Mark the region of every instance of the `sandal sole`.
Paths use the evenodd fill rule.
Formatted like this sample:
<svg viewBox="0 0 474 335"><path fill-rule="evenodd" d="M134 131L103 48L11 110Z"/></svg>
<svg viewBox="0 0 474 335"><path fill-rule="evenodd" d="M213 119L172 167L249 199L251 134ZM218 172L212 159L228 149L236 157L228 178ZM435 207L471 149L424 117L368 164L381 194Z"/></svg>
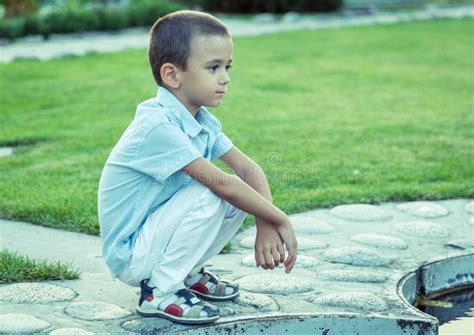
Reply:
<svg viewBox="0 0 474 335"><path fill-rule="evenodd" d="M159 317L167 319L178 323L185 324L203 324L212 323L218 320L221 317L218 315L213 317L207 318L195 318L177 317L158 310L154 311L147 309L143 309L139 306L135 309L141 315L147 317Z"/></svg>
<svg viewBox="0 0 474 335"><path fill-rule="evenodd" d="M236 298L240 295L240 291L238 291L235 293L231 295L219 297L220 296L208 295L204 294L201 292L188 288L188 290L192 292L197 296L204 299L212 301L225 301L232 300Z"/></svg>

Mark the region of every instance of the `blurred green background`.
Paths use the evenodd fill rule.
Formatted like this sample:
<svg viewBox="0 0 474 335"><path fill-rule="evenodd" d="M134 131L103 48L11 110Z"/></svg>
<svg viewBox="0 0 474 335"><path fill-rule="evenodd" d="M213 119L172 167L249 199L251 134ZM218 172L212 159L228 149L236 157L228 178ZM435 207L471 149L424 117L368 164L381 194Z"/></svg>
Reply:
<svg viewBox="0 0 474 335"><path fill-rule="evenodd" d="M458 20L442 20L284 33L235 39L234 64L229 92L221 107L213 111L222 122L226 133L238 147L259 163L267 173L276 205L289 213L344 203L474 197L473 144L473 27L471 19ZM150 72L145 48L107 54L91 54L80 57L67 57L50 61L20 60L0 65L0 146L15 146L15 155L0 158L0 217L7 219L16 219L64 229L94 234L99 232L96 195L101 171L110 151L134 116L136 104L156 94L156 87ZM250 217L245 225L253 224Z"/></svg>

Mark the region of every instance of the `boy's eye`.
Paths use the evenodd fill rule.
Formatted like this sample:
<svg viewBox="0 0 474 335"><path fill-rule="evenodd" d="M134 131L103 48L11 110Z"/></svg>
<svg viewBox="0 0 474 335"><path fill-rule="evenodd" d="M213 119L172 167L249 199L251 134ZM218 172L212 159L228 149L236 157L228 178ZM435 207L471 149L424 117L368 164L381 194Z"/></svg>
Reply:
<svg viewBox="0 0 474 335"><path fill-rule="evenodd" d="M216 70L220 67L217 65L213 65L215 66L210 66L208 69L212 72L218 71Z"/></svg>
<svg viewBox="0 0 474 335"><path fill-rule="evenodd" d="M226 71L228 71L232 68L232 64L231 66L230 64L226 66Z"/></svg>

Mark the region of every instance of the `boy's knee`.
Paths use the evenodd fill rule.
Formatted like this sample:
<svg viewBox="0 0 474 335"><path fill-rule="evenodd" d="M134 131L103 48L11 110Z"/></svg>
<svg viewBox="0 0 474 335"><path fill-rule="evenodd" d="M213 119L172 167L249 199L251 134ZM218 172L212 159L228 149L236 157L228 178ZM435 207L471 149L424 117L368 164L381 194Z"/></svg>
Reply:
<svg viewBox="0 0 474 335"><path fill-rule="evenodd" d="M191 187L196 199L200 205L204 205L208 206L213 205L220 206L223 204L224 200L213 192L212 192L210 188L205 185L198 182L197 182L187 187Z"/></svg>

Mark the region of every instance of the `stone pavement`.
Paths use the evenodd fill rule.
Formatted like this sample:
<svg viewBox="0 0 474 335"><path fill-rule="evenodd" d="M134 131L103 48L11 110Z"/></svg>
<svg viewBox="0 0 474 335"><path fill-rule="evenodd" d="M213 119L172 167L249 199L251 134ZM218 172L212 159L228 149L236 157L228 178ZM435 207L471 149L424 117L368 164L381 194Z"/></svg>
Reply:
<svg viewBox="0 0 474 335"><path fill-rule="evenodd" d="M255 228L251 228L236 235L232 241L232 252L214 257L208 264L209 270L240 283L241 295L232 302L218 303L222 317L214 324L200 327L179 325L160 318L145 318L134 312L139 290L112 280L101 258L101 243L98 237L52 229L26 223L0 220L1 233L0 246L35 258L71 262L82 271L80 280L0 285L0 333L32 333L71 334L114 333L203 334L406 334L437 334L437 320L420 312L411 306L419 290L430 294L463 285L474 284L474 201L469 199L388 203L376 206L364 204L342 205L329 209L318 209L290 216L299 241L299 257L291 274L285 274L282 266L271 271L255 267L253 252Z"/></svg>
<svg viewBox="0 0 474 335"><path fill-rule="evenodd" d="M285 14L282 19L276 19L275 15L267 14L256 15L252 20L238 20L227 17L221 17L222 21L228 26L233 36L249 36L305 29L322 29L380 24L389 24L401 22L449 18L458 19L474 17L474 4L454 7L427 7L415 11L403 12L376 12L371 15L360 15L354 12L345 12L333 14L300 15L293 12ZM74 55L78 56L93 52L99 53L112 52L133 48L146 48L148 44L148 29L142 28L133 28L115 32L94 32L59 35L54 35L46 42L39 36L28 37L19 39L13 43L6 43L6 40L0 41L0 63L8 63L15 59L23 58L45 60L62 57L68 55Z"/></svg>

